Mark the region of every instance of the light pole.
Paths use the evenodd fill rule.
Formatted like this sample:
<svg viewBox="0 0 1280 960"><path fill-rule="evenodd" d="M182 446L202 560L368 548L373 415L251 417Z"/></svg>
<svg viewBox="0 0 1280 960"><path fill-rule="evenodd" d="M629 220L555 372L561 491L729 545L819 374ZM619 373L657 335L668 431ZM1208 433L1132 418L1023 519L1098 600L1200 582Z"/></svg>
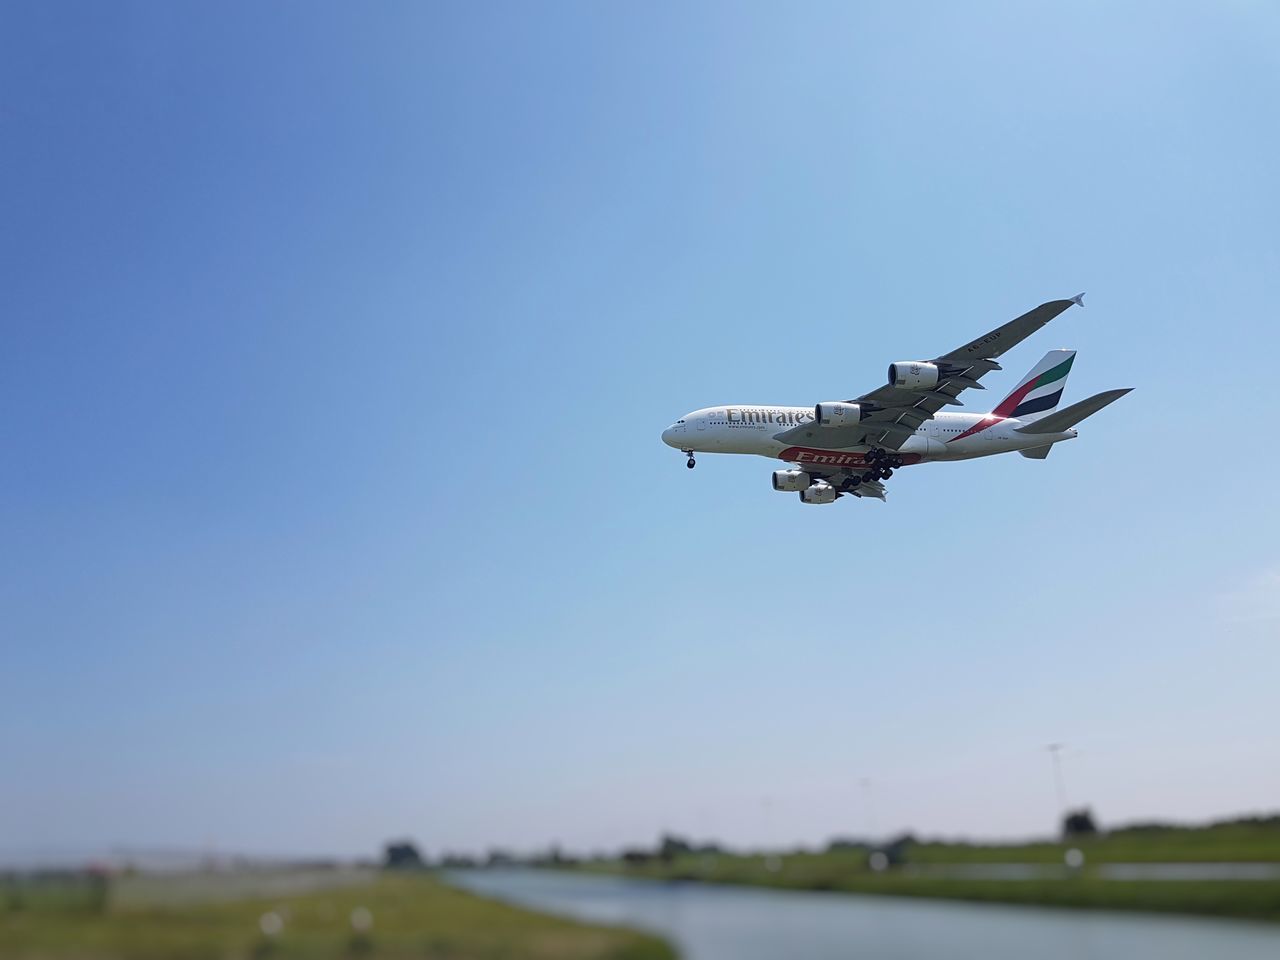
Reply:
<svg viewBox="0 0 1280 960"><path fill-rule="evenodd" d="M1053 768L1056 794L1060 817L1065 817L1067 806L1066 792L1061 767L1061 751L1065 745L1061 743L1052 743L1045 746L1050 755Z"/></svg>
<svg viewBox="0 0 1280 960"><path fill-rule="evenodd" d="M868 840L874 842L877 832L877 822L873 791L873 781L869 778L862 778L860 784L862 788L866 810L868 833Z"/></svg>

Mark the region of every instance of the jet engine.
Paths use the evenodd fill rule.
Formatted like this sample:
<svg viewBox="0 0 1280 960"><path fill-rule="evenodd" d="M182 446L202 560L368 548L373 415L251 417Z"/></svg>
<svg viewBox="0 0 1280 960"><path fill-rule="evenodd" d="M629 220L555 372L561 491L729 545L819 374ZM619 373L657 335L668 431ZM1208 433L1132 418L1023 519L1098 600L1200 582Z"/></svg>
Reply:
<svg viewBox="0 0 1280 960"><path fill-rule="evenodd" d="M772 481L774 490L785 492L797 492L807 489L811 483L811 476L802 470L790 469L775 471L772 476Z"/></svg>
<svg viewBox="0 0 1280 960"><path fill-rule="evenodd" d="M815 405L815 418L821 426L845 426L856 425L862 417L861 407L857 404L838 402L823 402Z"/></svg>
<svg viewBox="0 0 1280 960"><path fill-rule="evenodd" d="M938 366L930 363L917 361L900 361L890 365L888 369L888 383L893 386L913 390L931 390L938 384L940 373Z"/></svg>
<svg viewBox="0 0 1280 960"><path fill-rule="evenodd" d="M834 502L837 497L837 490L831 485L823 481L819 481L799 492L800 501L807 504L828 504Z"/></svg>

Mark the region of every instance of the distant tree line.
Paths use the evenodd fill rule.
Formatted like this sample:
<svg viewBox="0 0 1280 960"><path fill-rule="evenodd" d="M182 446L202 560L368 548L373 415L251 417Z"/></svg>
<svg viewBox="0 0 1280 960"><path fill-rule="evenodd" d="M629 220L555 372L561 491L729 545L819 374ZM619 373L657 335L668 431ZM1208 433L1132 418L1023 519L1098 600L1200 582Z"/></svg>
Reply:
<svg viewBox="0 0 1280 960"><path fill-rule="evenodd" d="M686 857L715 857L726 853L726 849L714 841L696 842L675 833L663 833L652 846L633 846L625 848L616 856L601 852L585 857L568 854L555 842L541 852L523 855L501 848L492 848L482 857L446 852L434 864L424 856L413 842L406 840L388 842L384 847L383 866L395 870L418 870L434 866L453 868L521 866L570 867L587 860L621 860L632 867L654 863L669 864ZM1280 813L1238 817L1197 825L1156 822L1140 822L1108 829L1107 835L1137 835L1179 831L1186 832L1238 828L1280 830ZM825 848L828 852L863 853L870 859L877 854L883 855L885 865L892 866L908 862L911 846L923 842L907 831L884 841L844 835L831 838ZM1060 836L1063 841L1075 841L1101 835L1103 831L1090 807L1082 807L1065 812L1060 824Z"/></svg>
<svg viewBox="0 0 1280 960"><path fill-rule="evenodd" d="M685 838L671 834L663 834L654 848L631 847L622 851L621 858L624 862L634 865L656 861L666 863L670 863L680 857L689 855L706 856L715 856L723 852L722 848L713 842L695 843Z"/></svg>
<svg viewBox="0 0 1280 960"><path fill-rule="evenodd" d="M408 841L399 841L386 844L384 848L384 867L388 869L403 870L423 869L427 864L415 845Z"/></svg>
<svg viewBox="0 0 1280 960"><path fill-rule="evenodd" d="M1089 808L1082 808L1072 811L1068 811L1062 822L1062 835L1064 839L1087 837L1097 835L1099 831Z"/></svg>

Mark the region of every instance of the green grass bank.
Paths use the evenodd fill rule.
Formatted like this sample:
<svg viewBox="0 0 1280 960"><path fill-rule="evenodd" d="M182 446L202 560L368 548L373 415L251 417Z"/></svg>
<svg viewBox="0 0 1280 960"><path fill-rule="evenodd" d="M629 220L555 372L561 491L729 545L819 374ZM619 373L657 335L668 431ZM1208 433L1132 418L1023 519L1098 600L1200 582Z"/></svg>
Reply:
<svg viewBox="0 0 1280 960"><path fill-rule="evenodd" d="M6 900L0 913L0 955L8 960L277 960L332 958L450 960L673 960L675 953L661 940L628 930L590 926L514 908L447 887L427 873L381 874L360 885L237 899L214 894L200 903L188 896L166 897L162 885L152 885L156 895L140 896L135 888L122 897L85 896L81 889L60 897L47 885L37 896Z"/></svg>
<svg viewBox="0 0 1280 960"><path fill-rule="evenodd" d="M939 898L1049 906L1166 912L1280 922L1280 879L1175 879L1115 878L1113 865L1192 864L1280 864L1280 819L1270 818L1260 821L1239 821L1200 827L1141 827L1060 843L984 844L911 841L900 846L901 862L882 872L871 870L867 848L744 854L701 851L629 862L618 859L584 861L577 869L651 879L743 884L791 889ZM1084 868L1070 871L1064 865L1065 852L1074 846L1085 855Z"/></svg>

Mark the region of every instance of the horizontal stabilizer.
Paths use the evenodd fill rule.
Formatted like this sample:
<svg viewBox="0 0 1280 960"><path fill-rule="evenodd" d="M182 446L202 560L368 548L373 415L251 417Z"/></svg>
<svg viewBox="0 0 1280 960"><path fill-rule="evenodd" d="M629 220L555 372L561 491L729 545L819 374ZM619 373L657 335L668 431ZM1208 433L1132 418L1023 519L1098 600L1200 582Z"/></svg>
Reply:
<svg viewBox="0 0 1280 960"><path fill-rule="evenodd" d="M1054 444L1048 444L1044 446L1028 449L1023 449L1018 452L1024 457L1034 459L1045 459L1049 454Z"/></svg>
<svg viewBox="0 0 1280 960"><path fill-rule="evenodd" d="M1017 432L1024 434L1041 434L1062 433L1121 397L1130 392L1132 388L1123 388L1103 392L1076 403L1019 428Z"/></svg>

